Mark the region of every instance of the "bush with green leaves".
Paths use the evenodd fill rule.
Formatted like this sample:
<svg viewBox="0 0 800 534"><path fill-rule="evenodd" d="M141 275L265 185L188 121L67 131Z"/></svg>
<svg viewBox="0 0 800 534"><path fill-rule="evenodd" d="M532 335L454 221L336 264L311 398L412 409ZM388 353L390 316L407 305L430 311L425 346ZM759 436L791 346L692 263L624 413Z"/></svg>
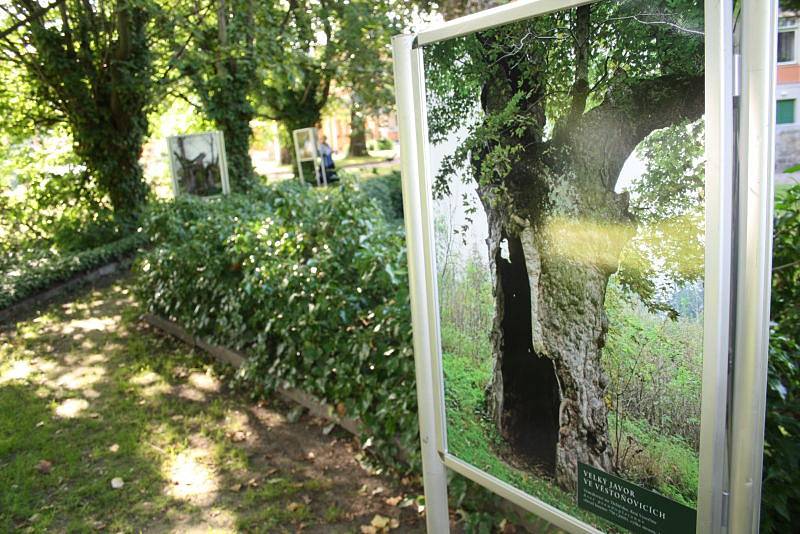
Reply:
<svg viewBox="0 0 800 534"><path fill-rule="evenodd" d="M65 281L74 276L123 258L132 254L143 242L143 235L134 233L117 241L77 253L45 258L18 268L5 270L0 281L0 309L4 309L57 283Z"/></svg>
<svg viewBox="0 0 800 534"><path fill-rule="evenodd" d="M375 201L388 220L398 222L402 222L403 218L403 201L401 183L401 176L398 171L394 171L387 174L383 174L362 179L359 183L359 187L364 193Z"/></svg>
<svg viewBox="0 0 800 534"><path fill-rule="evenodd" d="M789 532L800 522L800 488L796 483L800 470L800 185L794 185L777 197L774 230L771 311L772 327L770 341L762 500L762 532Z"/></svg>
<svg viewBox="0 0 800 534"><path fill-rule="evenodd" d="M404 236L398 225L387 222L372 199L349 184L336 188L309 188L292 181L244 194L206 201L185 198L153 206L145 218L144 231L153 246L138 259L136 294L147 310L176 322L207 341L246 352L249 358L239 375L267 393L276 387L298 387L336 407L338 412L362 420L365 444L385 462L403 469L401 449L416 454L418 435ZM415 454L410 467L419 465Z"/></svg>

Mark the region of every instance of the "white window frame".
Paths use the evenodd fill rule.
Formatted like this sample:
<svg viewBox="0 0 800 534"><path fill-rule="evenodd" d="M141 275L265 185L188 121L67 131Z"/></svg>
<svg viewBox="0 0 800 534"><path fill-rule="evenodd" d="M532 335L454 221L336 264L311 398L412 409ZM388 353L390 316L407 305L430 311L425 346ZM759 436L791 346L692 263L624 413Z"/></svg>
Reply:
<svg viewBox="0 0 800 534"><path fill-rule="evenodd" d="M796 24L794 26L790 26L785 28L780 28L778 31L778 36L782 33L794 33L794 38L793 57L790 61L777 62L778 65L793 65L798 63L798 52L800 51L800 47L798 44L798 40L800 39L800 35L798 35L798 28Z"/></svg>

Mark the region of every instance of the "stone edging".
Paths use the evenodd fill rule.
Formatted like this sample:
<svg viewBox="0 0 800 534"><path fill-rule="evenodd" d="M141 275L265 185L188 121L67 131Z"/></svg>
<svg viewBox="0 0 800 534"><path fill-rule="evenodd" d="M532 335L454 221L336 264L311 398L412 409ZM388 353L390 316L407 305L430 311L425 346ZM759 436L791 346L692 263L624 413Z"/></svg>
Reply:
<svg viewBox="0 0 800 534"><path fill-rule="evenodd" d="M247 358L244 354L224 347L210 344L194 336L177 324L166 319L150 314L145 314L142 319L147 323L173 336L190 345L205 351L219 361L237 368L241 367ZM355 436L361 436L361 425L360 421L346 417L340 417L332 406L296 388L276 388L276 393L285 400L293 402L307 408L311 414L337 424Z"/></svg>

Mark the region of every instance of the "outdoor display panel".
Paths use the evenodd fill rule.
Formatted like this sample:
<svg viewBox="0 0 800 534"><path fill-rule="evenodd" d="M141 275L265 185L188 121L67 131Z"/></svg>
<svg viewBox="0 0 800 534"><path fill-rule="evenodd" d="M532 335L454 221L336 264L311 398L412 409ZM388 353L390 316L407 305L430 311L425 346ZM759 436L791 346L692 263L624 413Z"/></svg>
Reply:
<svg viewBox="0 0 800 534"><path fill-rule="evenodd" d="M293 138L299 177L302 183L308 184L327 185L327 179L325 167L322 163L321 159L319 143L317 136L317 129L312 127L293 130Z"/></svg>
<svg viewBox="0 0 800 534"><path fill-rule="evenodd" d="M174 196L185 194L203 197L207 197L230 193L230 189L223 133L219 131L213 131L186 135L170 136L167 140Z"/></svg>
<svg viewBox="0 0 800 534"><path fill-rule="evenodd" d="M435 446L444 464L569 531L716 532L722 515L721 495L726 473L726 402L730 309L732 210L732 59L729 3L663 2L656 0L540 1L513 4L421 33L403 64L397 64L399 40L395 44L399 114L414 113L414 133L403 132L404 172L419 176L416 184L403 183L408 213L419 209L420 227L407 220L419 388L430 389ZM424 463L438 460L426 453L426 406L420 407Z"/></svg>

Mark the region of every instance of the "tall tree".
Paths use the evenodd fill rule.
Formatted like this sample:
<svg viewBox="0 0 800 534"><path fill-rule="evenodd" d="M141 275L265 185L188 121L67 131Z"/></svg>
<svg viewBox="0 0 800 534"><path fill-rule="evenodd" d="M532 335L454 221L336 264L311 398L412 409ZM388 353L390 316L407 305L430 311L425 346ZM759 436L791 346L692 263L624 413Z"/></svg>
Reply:
<svg viewBox="0 0 800 534"><path fill-rule="evenodd" d="M9 0L2 8L10 25L0 35L0 51L4 60L26 70L36 99L47 106L37 106L38 115L34 120L49 123L62 121L67 124L75 144L75 151L96 180L100 191L108 196L117 214L124 218L131 218L146 199L147 189L138 160L148 127L147 109L154 97L153 64L148 39L148 32L155 8L148 0L118 0L98 3L79 0L54 0L47 6L32 0Z"/></svg>
<svg viewBox="0 0 800 534"><path fill-rule="evenodd" d="M607 327L603 303L609 278L620 269L620 257L635 233L636 223L629 210L629 196L616 191L617 180L627 158L650 133L678 122L698 119L703 113L703 82L702 3L698 0L625 0L597 3L440 43L426 50L432 142L442 141L452 132L467 125L469 135L445 163L435 183L435 194L445 194L454 175L475 181L489 224L489 252L495 286L495 319L492 337L494 368L489 404L498 431L533 461L552 471L562 488L575 489L578 461L612 470L604 395L607 382L600 363Z"/></svg>
<svg viewBox="0 0 800 534"><path fill-rule="evenodd" d="M254 52L257 27L254 16L257 4L254 0L218 0L204 2L185 2L176 4L174 16L175 28L173 47L179 72L190 81L191 89L200 99L199 109L223 132L231 183L234 188L247 190L254 182L253 166L249 153L249 145L252 134L250 123L256 115L248 97L256 84L256 62Z"/></svg>
<svg viewBox="0 0 800 534"><path fill-rule="evenodd" d="M258 76L260 83L253 92L253 99L261 116L279 121L288 134L294 129L319 125L323 109L328 101L334 82L344 88L355 89L357 107L370 107L378 91L384 92L387 85L385 81L390 71L387 62L390 57L390 36L400 32L408 17L410 7L406 3L390 0L325 0L318 2L293 0L286 4L262 4L257 12L257 24L260 29L256 42L257 55L259 59ZM382 102L386 102L386 95L382 93Z"/></svg>

